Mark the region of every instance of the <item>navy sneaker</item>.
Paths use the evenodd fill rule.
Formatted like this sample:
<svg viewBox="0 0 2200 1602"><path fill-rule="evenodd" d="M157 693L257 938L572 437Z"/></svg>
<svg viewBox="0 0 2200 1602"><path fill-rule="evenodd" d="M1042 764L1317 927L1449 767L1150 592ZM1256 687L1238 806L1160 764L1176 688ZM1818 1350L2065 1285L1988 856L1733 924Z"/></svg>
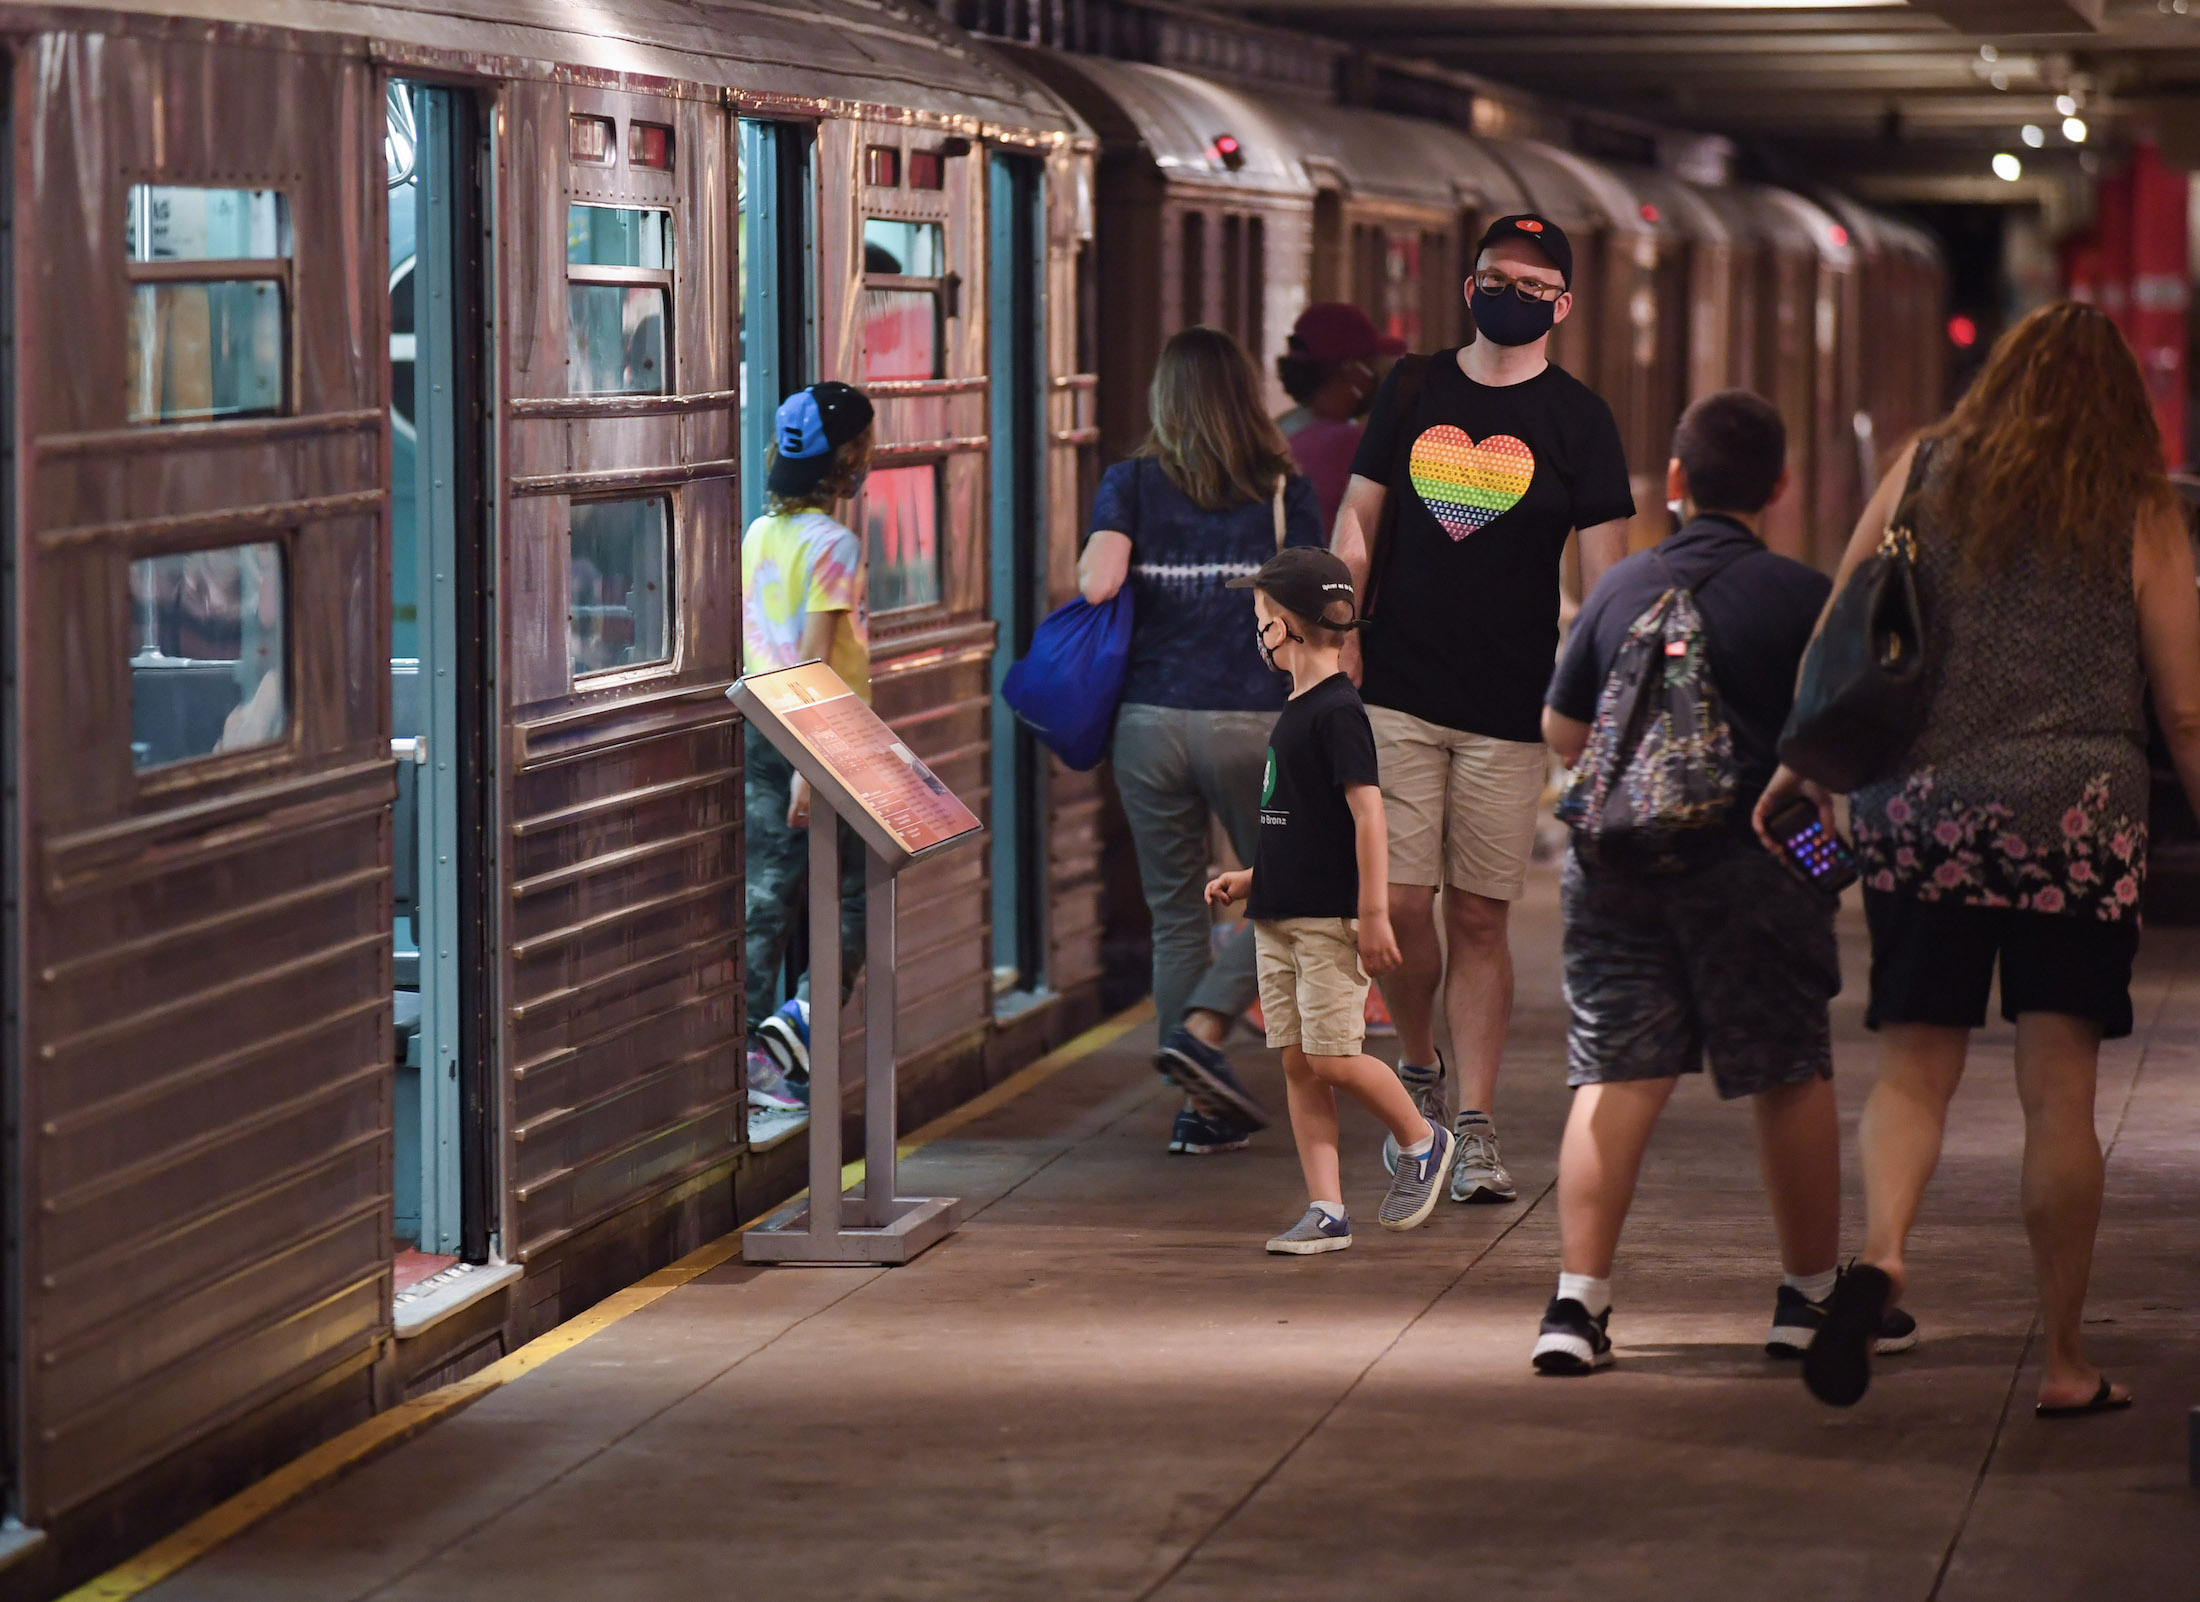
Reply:
<svg viewBox="0 0 2200 1602"><path fill-rule="evenodd" d="M1766 1354L1775 1358L1801 1359L1826 1321L1831 1300L1813 1303L1792 1286L1784 1283L1778 1288L1773 1322L1765 1343ZM1905 1352L1917 1346L1919 1335L1915 1319L1899 1308L1889 1307L1882 1314L1873 1343L1873 1354L1881 1356Z"/></svg>
<svg viewBox="0 0 2200 1602"><path fill-rule="evenodd" d="M1251 1128L1233 1121L1212 1119L1195 1108L1188 1105L1177 1113L1167 1150L1172 1154L1208 1155L1243 1149L1248 1145Z"/></svg>
<svg viewBox="0 0 2200 1602"><path fill-rule="evenodd" d="M1162 1076L1178 1086L1210 1120L1248 1125L1253 1130L1266 1128L1272 1120L1267 1112L1246 1090L1231 1071L1221 1050L1201 1042L1181 1027L1172 1031L1155 1052L1155 1066Z"/></svg>
<svg viewBox="0 0 2200 1602"><path fill-rule="evenodd" d="M1610 1308L1592 1318L1583 1304L1574 1298L1553 1298L1543 1317L1531 1359L1538 1373L1549 1376L1584 1375L1615 1361L1607 1331Z"/></svg>

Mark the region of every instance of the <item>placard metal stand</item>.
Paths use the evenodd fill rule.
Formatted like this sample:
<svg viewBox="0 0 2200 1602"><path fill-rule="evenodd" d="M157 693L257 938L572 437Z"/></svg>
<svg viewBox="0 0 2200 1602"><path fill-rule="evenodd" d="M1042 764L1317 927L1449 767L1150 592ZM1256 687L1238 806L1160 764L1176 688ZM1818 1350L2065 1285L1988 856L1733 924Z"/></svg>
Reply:
<svg viewBox="0 0 2200 1602"><path fill-rule="evenodd" d="M810 1046L809 1193L745 1234L742 1254L748 1262L852 1265L905 1263L953 1231L960 1219L959 1199L902 1197L897 1186L896 1032L897 1028L896 943L897 875L909 863L982 839L983 826L828 668L810 663L740 679L727 694L809 784ZM841 820L857 835L866 856L865 1167L861 1194L842 1195L841 1061Z"/></svg>

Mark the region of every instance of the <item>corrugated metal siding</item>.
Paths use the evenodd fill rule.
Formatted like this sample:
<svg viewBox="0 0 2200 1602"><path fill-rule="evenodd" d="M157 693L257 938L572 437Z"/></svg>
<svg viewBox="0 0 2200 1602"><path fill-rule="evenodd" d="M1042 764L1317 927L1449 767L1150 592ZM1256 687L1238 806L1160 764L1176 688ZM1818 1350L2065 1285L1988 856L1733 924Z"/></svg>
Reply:
<svg viewBox="0 0 2200 1602"><path fill-rule="evenodd" d="M18 284L25 424L24 572L33 615L54 624L25 654L23 755L31 854L26 866L23 1367L26 1515L42 1519L77 1506L223 1423L376 1347L388 1327L391 1081L389 849L381 515L380 328L375 249L380 93L363 61L117 38L44 36L18 54L14 89L29 165L17 225L37 245ZM297 278L290 314L297 422L121 431L125 340L121 317L87 317L87 307L128 305L120 227L132 176L175 183L275 187L288 196ZM289 734L281 744L141 774L132 769L128 562L135 556L229 544L275 538L286 548ZM317 516L298 501L365 495L365 508ZM218 521L236 507L274 508L243 533Z"/></svg>

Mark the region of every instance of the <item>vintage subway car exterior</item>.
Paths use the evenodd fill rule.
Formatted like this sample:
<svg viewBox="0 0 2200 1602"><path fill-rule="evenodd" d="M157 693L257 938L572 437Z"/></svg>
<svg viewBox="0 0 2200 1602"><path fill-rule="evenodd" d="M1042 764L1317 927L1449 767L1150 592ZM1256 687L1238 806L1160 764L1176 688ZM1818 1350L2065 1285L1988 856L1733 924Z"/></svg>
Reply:
<svg viewBox="0 0 2200 1602"><path fill-rule="evenodd" d="M897 969L909 1115L941 1111L1097 1016L1099 795L1090 778L1052 774L991 714L998 671L1070 578L1096 431L1094 378L1079 367L1076 264L1093 231L1091 138L1053 93L917 6L864 0L399 10L247 2L217 21L187 9L9 8L6 419L6 1354L0 1492L10 1518L0 1589L73 1581L341 1426L491 1359L799 1186L800 1140L751 1141L743 1073L742 731L723 693L740 668L740 528L761 503L760 458L779 396L817 376L868 383L879 400L879 464L855 515L869 542L876 706L995 827L991 845L916 870L902 887ZM433 1270L398 1292L399 1246Z"/></svg>

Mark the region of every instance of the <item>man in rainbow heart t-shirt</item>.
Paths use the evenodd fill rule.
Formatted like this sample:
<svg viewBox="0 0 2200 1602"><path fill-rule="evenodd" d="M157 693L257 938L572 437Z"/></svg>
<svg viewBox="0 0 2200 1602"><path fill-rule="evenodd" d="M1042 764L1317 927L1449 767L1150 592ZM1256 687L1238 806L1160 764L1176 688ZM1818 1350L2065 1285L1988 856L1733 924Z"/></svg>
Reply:
<svg viewBox="0 0 2200 1602"><path fill-rule="evenodd" d="M1548 763L1539 721L1558 641L1561 560L1568 538L1578 533L1585 591L1623 554L1634 505L1621 439L1608 404L1546 357L1550 330L1573 310L1571 245L1550 219L1528 214L1499 217L1483 234L1466 290L1478 337L1469 345L1399 362L1374 400L1333 536L1373 618L1364 637L1361 690L1375 734L1390 846L1391 908L1403 962L1381 981L1401 1042L1400 1076L1427 1114L1442 1115L1448 1097L1432 1024L1440 986L1462 1085L1450 1195L1455 1202L1511 1202L1516 1195L1489 1116L1512 1007L1508 906L1522 895ZM1435 924L1437 888L1444 887L1444 942Z"/></svg>

